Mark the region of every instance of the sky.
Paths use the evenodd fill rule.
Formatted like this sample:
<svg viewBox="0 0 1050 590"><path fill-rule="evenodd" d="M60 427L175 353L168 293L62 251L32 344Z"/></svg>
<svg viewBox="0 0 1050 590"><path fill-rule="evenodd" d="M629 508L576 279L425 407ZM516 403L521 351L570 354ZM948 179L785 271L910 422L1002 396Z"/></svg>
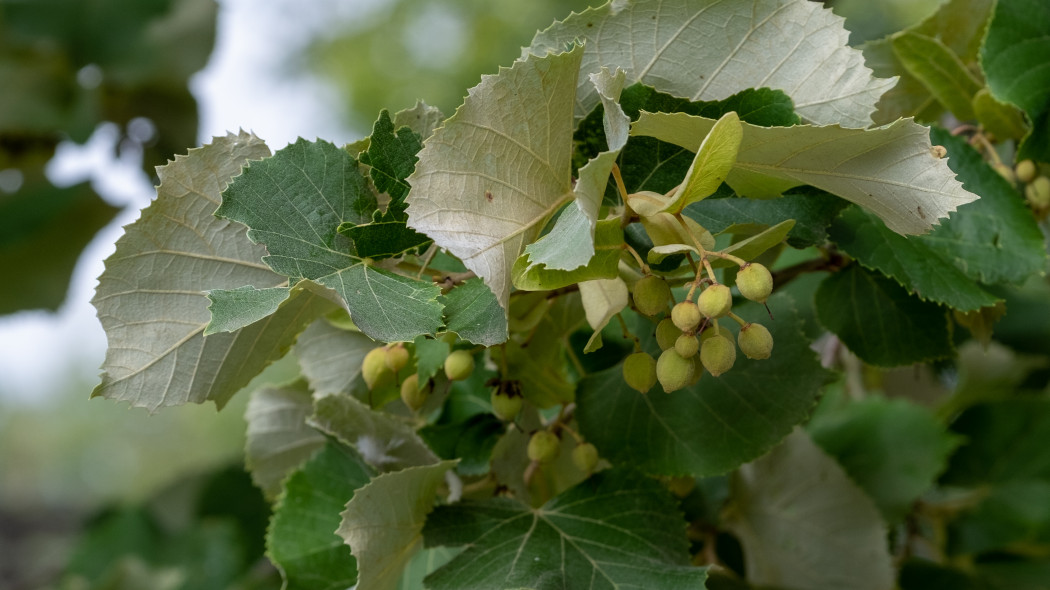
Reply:
<svg viewBox="0 0 1050 590"><path fill-rule="evenodd" d="M269 0L221 0L216 45L208 65L191 80L191 89L198 100L200 111L199 143L241 128L255 132L275 151L301 136L308 139L319 137L341 144L360 138L364 132L343 127L333 114L341 111L336 94L322 82L291 70L285 57L314 35L323 35L369 11L380 9L383 0ZM85 145L61 145L47 171L55 184L70 185L90 178L103 199L126 209L89 244L78 262L65 303L57 313L30 311L0 317L0 403L38 404L65 393L60 389L73 378L89 383L96 383L107 342L90 301L105 258L112 253L124 226L134 221L156 192L140 168L140 155L132 153L119 160L111 157L119 130L113 125L102 125Z"/></svg>

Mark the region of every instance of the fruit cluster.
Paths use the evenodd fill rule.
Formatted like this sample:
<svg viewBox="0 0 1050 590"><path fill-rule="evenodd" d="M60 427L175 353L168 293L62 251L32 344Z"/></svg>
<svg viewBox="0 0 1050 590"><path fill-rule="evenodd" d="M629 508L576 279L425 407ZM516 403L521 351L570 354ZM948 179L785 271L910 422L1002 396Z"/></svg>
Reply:
<svg viewBox="0 0 1050 590"><path fill-rule="evenodd" d="M623 366L623 377L629 386L645 394L658 381L664 390L669 393L697 383L705 370L716 377L731 369L735 362L737 347L750 359L764 359L770 356L774 341L768 329L761 324L745 321L732 312L733 296L730 287L717 281L710 266L705 265L708 277L701 278L702 268L685 298L672 306L670 314L657 322L655 333L657 342L662 352L657 360L640 349L627 357ZM633 306L639 313L654 319L665 312L674 298L666 279L650 274L637 281L633 290ZM763 304L772 293L773 281L769 271L763 264L742 262L736 276L736 286L742 297ZM735 346L728 332L719 325L719 320L728 317L741 325ZM693 296L698 288L699 294L694 302Z"/></svg>

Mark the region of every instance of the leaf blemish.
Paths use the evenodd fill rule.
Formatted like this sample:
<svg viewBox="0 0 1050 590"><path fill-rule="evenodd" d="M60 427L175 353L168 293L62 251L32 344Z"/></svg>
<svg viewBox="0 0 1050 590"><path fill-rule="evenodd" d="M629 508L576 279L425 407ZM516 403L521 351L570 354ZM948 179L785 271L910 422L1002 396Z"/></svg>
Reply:
<svg viewBox="0 0 1050 590"><path fill-rule="evenodd" d="M485 194L485 199L489 202L493 202L493 196L491 192L492 191L486 191Z"/></svg>

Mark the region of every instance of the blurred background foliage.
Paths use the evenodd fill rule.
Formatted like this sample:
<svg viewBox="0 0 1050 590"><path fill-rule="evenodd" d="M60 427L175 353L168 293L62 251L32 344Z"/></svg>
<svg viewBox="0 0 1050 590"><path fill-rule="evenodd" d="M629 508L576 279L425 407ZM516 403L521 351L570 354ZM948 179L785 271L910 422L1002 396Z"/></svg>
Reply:
<svg viewBox="0 0 1050 590"><path fill-rule="evenodd" d="M58 399L23 407L0 398L0 587L17 590L47 586L69 588L251 588L280 587L261 557L258 529L267 512L249 500L240 513L216 488L250 495L239 467L244 433L244 394L218 415L212 407L182 407L151 416L103 401L85 401L94 383L72 376ZM154 167L198 144L198 101L190 91L191 76L206 66L214 48L218 6L214 0L0 0L0 223L0 272L9 282L0 293L0 315L28 309L56 310L65 298L71 273L83 247L119 212L87 183L61 186L51 180L47 167L61 144L83 144L103 123L115 124L121 132L114 156L139 157L143 174L154 180ZM513 62L536 30L587 6L587 0L357 0L360 12L338 20L286 57L289 71L310 71L336 91L341 106L325 116L364 135L380 109L399 110L422 98L450 115L481 76ZM916 23L936 9L937 0L840 0L825 2L846 18L854 46ZM282 380L292 374L294 362L282 362L258 381ZM90 522L89 536L79 540L75 533ZM297 28L293 10L281 26ZM234 555L232 569L223 567L223 555ZM160 490L165 509L150 497Z"/></svg>

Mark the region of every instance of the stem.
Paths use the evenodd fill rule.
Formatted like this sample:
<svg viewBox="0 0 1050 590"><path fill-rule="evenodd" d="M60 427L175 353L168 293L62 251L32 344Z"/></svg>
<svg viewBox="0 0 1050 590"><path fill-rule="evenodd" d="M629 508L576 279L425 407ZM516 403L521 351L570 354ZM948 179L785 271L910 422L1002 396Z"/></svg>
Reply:
<svg viewBox="0 0 1050 590"><path fill-rule="evenodd" d="M438 250L438 247L436 243L432 243L425 254L422 264L415 278L420 279L435 256Z"/></svg>
<svg viewBox="0 0 1050 590"><path fill-rule="evenodd" d="M622 247L630 253L634 258L638 264L640 268L645 275L650 275L651 271L650 267L646 264L637 251L631 246L625 242Z"/></svg>
<svg viewBox="0 0 1050 590"><path fill-rule="evenodd" d="M749 322L746 321L742 318L733 312L728 312L728 316L735 321L742 327L746 326Z"/></svg>
<svg viewBox="0 0 1050 590"><path fill-rule="evenodd" d="M567 425L563 423L564 424L560 424L560 429L570 434L579 445L585 442L584 438Z"/></svg>
<svg viewBox="0 0 1050 590"><path fill-rule="evenodd" d="M587 373L578 357L572 349L572 348L567 341L567 339L563 339L563 343L565 344L565 349L571 363L581 378L585 377Z"/></svg>

